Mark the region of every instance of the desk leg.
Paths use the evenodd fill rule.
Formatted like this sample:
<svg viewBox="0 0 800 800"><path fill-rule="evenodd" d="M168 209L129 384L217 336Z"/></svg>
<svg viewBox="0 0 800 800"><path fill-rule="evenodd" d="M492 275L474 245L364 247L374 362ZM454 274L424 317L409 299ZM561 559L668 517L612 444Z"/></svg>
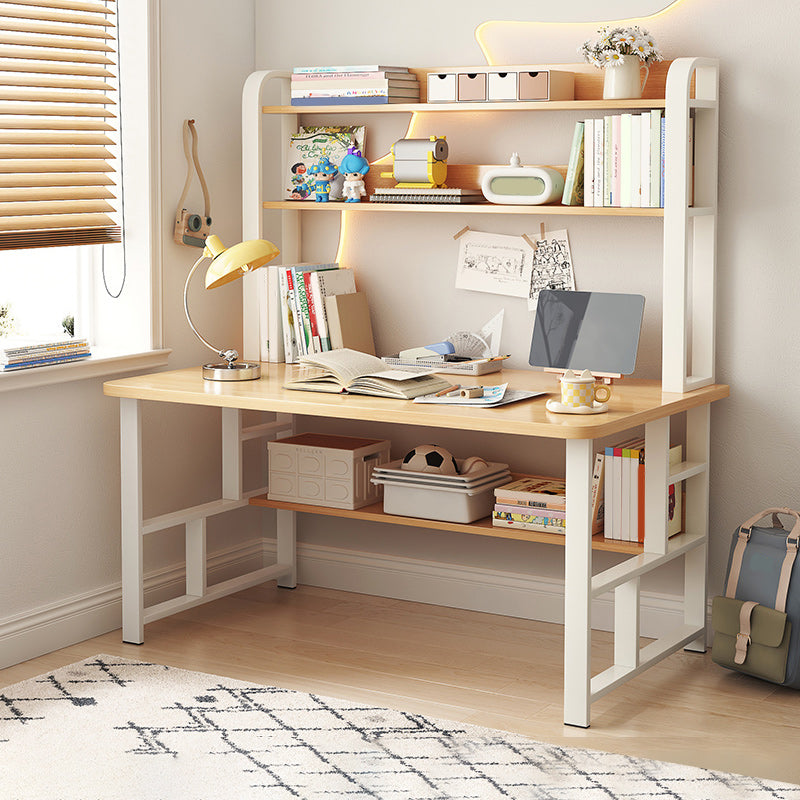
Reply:
<svg viewBox="0 0 800 800"><path fill-rule="evenodd" d="M276 534L277 564L292 564L292 569L290 573L278 578L277 585L283 588L296 588L297 582L296 537L296 512L290 510L276 509Z"/></svg>
<svg viewBox="0 0 800 800"><path fill-rule="evenodd" d="M296 516L295 511L279 509L276 512L276 555L277 563L291 565L291 572L277 579L277 586L284 588L296 588L297 582ZM292 414L278 413L276 417L276 422L285 423L286 427L284 431L278 435L278 439L293 435L295 428L295 418Z"/></svg>
<svg viewBox="0 0 800 800"><path fill-rule="evenodd" d="M139 400L124 398L120 402L121 497L121 562L122 584L122 640L127 643L142 644L144 640L143 542L142 461L141 430L141 408Z"/></svg>
<svg viewBox="0 0 800 800"><path fill-rule="evenodd" d="M566 440L566 504L567 526L565 557L564 673L564 724L586 728L590 726L591 646L591 480L593 465L593 440Z"/></svg>

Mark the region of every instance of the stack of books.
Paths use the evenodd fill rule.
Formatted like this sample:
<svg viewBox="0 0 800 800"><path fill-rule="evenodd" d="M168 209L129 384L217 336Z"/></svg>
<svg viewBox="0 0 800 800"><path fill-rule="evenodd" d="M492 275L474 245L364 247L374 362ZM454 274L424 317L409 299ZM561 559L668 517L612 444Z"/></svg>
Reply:
<svg viewBox="0 0 800 800"><path fill-rule="evenodd" d="M665 130L663 113L660 108L640 114L622 113L576 123L565 182L565 190L562 202L567 205L583 205L589 207L614 207L655 208L664 206L664 190Z"/></svg>
<svg viewBox="0 0 800 800"><path fill-rule="evenodd" d="M270 361L284 360L288 363L297 363L300 356L326 352L332 349L331 333L325 299L329 297L356 293L354 270L340 268L337 263L302 263L290 265L269 265L266 269L268 294L266 328L268 340L267 347Z"/></svg>
<svg viewBox="0 0 800 800"><path fill-rule="evenodd" d="M645 485L645 453L643 440L635 440L616 447L606 447L605 452L605 539L644 543ZM668 535L672 536L682 531L682 493L680 484L670 484L668 492ZM682 458L682 445L676 445L669 450L669 466L680 463Z"/></svg>
<svg viewBox="0 0 800 800"><path fill-rule="evenodd" d="M301 106L330 105L364 105L398 103L418 103L420 98L420 88L418 78L405 67L371 65L295 67L291 79L291 104Z"/></svg>
<svg viewBox="0 0 800 800"><path fill-rule="evenodd" d="M85 358L91 355L88 340L84 338L55 338L51 341L11 339L5 340L0 347L0 364L5 372L47 365L52 365L69 362Z"/></svg>
<svg viewBox="0 0 800 800"><path fill-rule="evenodd" d="M522 476L511 482L495 489L495 504L492 516L492 524L496 526L562 534L566 534L566 484L564 479L538 476ZM592 479L592 533L599 533L603 528L604 510L603 491L604 454L597 454Z"/></svg>

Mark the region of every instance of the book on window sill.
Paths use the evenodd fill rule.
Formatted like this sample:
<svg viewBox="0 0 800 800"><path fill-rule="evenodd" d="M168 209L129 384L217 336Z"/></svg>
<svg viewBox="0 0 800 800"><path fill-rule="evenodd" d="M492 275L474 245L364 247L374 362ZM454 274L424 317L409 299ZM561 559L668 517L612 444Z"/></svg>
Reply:
<svg viewBox="0 0 800 800"><path fill-rule="evenodd" d="M88 340L84 338L75 338L67 336L61 337L28 338L18 337L11 337L0 340L0 362L3 358L8 359L21 356L29 356L54 353L58 354L64 351L72 351L84 349L88 349Z"/></svg>
<svg viewBox="0 0 800 800"><path fill-rule="evenodd" d="M64 355L48 355L33 357L27 360L19 360L11 361L2 364L2 372L8 372L23 369L27 369L40 366L49 366L66 363L83 359L88 358L91 354L88 350L72 352Z"/></svg>
<svg viewBox="0 0 800 800"><path fill-rule="evenodd" d="M345 348L300 357L300 364L304 367L297 376L286 382L285 388L344 394L350 393L401 399L408 399L442 390L451 385L449 381L427 371L413 371L406 369L388 368L382 360L374 356Z"/></svg>

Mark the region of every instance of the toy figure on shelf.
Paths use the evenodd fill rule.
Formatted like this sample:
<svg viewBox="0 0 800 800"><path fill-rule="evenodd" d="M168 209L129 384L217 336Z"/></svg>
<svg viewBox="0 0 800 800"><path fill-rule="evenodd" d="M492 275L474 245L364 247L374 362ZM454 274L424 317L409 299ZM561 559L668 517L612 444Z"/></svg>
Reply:
<svg viewBox="0 0 800 800"><path fill-rule="evenodd" d="M313 177L313 190L315 193L315 200L318 202L328 202L331 189L331 183L337 174L337 169L335 165L331 163L327 155L324 154L317 163L311 166L309 170Z"/></svg>
<svg viewBox="0 0 800 800"><path fill-rule="evenodd" d="M362 155L355 145L347 148L347 153L340 164L339 171L344 176L343 193L346 202L360 202L361 197L366 195L365 185L363 177L370 169L369 163Z"/></svg>

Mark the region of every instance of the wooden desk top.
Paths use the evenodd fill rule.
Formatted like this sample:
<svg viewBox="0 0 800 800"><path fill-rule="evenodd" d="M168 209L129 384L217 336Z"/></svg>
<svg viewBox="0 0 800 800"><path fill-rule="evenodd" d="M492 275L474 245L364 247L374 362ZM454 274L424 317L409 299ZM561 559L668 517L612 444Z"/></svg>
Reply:
<svg viewBox="0 0 800 800"><path fill-rule="evenodd" d="M338 418L562 439L594 439L618 433L640 425L727 397L730 389L725 385L710 385L685 394L661 392L661 382L625 379L613 386L608 412L594 415L564 415L551 413L545 409L546 396L489 409L483 408L416 404L411 401L356 395L344 395L283 389L283 384L298 369L292 365L263 363L261 380L233 382L204 381L199 367L112 380L104 383L104 394L113 397ZM508 382L510 388L549 392L551 397L558 393L557 378L551 374L530 370L504 370L497 373L477 377L448 375L454 382L486 385Z"/></svg>

